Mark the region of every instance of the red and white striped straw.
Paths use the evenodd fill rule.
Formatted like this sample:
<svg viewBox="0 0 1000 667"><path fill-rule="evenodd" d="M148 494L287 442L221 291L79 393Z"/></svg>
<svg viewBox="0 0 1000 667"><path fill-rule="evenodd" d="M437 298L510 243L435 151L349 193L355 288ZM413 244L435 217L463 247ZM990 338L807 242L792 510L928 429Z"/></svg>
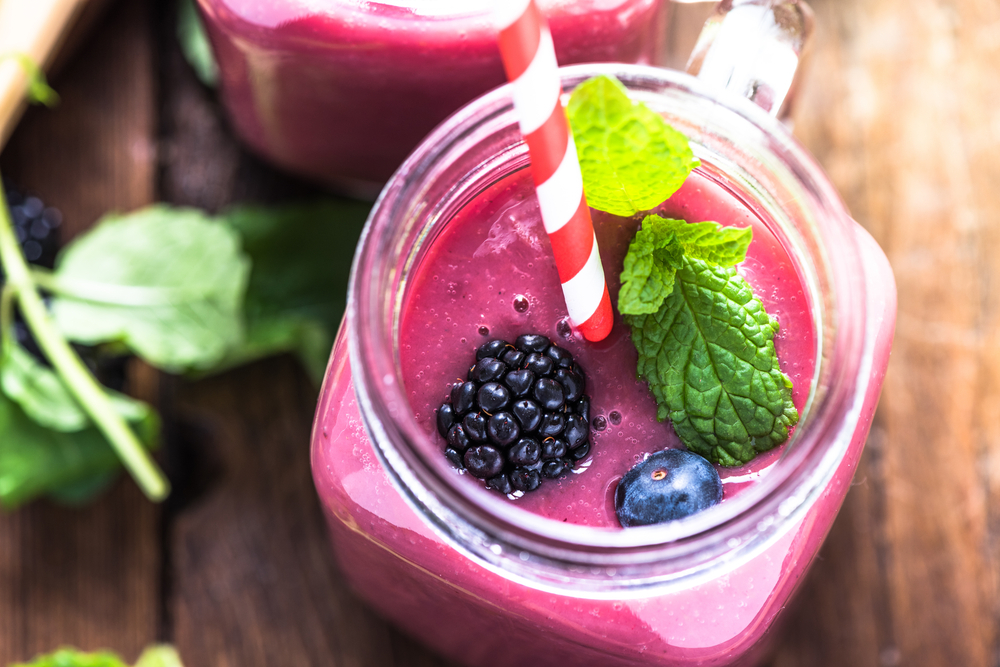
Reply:
<svg viewBox="0 0 1000 667"><path fill-rule="evenodd" d="M553 43L546 21L533 0L497 0L494 17L499 31L499 47L508 79L512 84L514 105L521 131L529 148L532 175L536 187L543 223L550 240L570 319L590 342L604 340L613 326L613 313L592 221L584 195L582 178L575 145L560 98L561 86Z"/></svg>

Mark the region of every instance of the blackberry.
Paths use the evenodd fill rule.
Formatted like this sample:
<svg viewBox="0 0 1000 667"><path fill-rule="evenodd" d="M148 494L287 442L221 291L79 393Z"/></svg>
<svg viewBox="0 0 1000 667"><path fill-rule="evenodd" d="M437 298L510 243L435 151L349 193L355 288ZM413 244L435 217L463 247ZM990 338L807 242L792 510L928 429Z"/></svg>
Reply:
<svg viewBox="0 0 1000 667"><path fill-rule="evenodd" d="M53 267L58 247L58 229L62 222L62 215L57 209L45 206L39 198L25 195L14 189L10 188L5 190L5 195L9 208L9 213L13 223L14 231L26 260L30 263L49 268ZM0 280L5 274L0 266Z"/></svg>
<svg viewBox="0 0 1000 667"><path fill-rule="evenodd" d="M450 398L438 408L436 416L437 429L446 443L444 453L453 465L484 481L487 487L503 494L533 491L546 479L562 477L590 454L590 399L585 393L585 373L570 352L541 335L528 334L518 337L514 344L498 339L479 345L465 380L456 382L451 389Z"/></svg>
<svg viewBox="0 0 1000 667"><path fill-rule="evenodd" d="M13 223L13 230L26 260L31 264L52 268L58 248L58 229L62 221L62 216L57 209L46 207L39 198L25 195L13 188L5 188L5 196L9 208L8 212ZM19 312L16 312L13 329L15 338L24 349L45 366L49 364ZM0 284L5 280L4 268L0 262Z"/></svg>

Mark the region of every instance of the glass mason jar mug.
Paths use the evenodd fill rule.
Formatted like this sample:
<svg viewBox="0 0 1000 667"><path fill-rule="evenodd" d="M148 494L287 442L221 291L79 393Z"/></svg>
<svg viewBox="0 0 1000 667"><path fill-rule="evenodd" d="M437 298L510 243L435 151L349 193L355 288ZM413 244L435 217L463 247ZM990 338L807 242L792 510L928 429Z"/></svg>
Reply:
<svg viewBox="0 0 1000 667"><path fill-rule="evenodd" d="M849 216L821 169L776 120L744 100L729 97L684 74L640 66L587 66L562 69L564 93L595 74L614 75L639 99L687 136L701 165L663 209L666 213L713 213L753 224L755 238L741 271L782 324L775 344L785 372L793 377L801 419L788 442L742 468L723 471L725 493L721 504L672 524L626 529L615 526L611 497L616 480L643 455L675 442L667 424L656 423L653 399L635 378L635 352L620 316L608 341L592 346L567 330L556 269L550 260L526 168L528 161L505 86L461 109L422 143L387 185L372 213L355 259L346 320L336 341L318 408L312 443L313 476L333 537L336 560L356 591L381 614L451 659L469 665L715 665L750 660L817 553L848 490L878 399L895 321L895 284L883 252ZM433 407L447 399L449 380L464 374L479 343L531 331L552 337L584 363L592 415L607 417L608 429L592 433L592 451L575 473L511 501L451 467L434 424ZM639 221L594 214L613 303L623 254Z"/></svg>
<svg viewBox="0 0 1000 667"><path fill-rule="evenodd" d="M198 0L220 69L221 98L237 132L252 149L285 168L335 186L342 191L372 198L415 146L433 128L461 106L505 81L490 16L493 0ZM560 63L605 62L658 63L665 33L666 0L540 0L539 4L548 15Z"/></svg>

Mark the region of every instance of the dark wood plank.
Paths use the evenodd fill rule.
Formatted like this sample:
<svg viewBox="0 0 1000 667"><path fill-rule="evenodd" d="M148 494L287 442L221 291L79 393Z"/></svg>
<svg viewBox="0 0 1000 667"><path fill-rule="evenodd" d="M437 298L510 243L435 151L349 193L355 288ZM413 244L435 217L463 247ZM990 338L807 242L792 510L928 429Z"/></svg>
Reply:
<svg viewBox="0 0 1000 667"><path fill-rule="evenodd" d="M189 665L288 665L429 666L445 664L370 613L350 592L335 565L309 470L309 438L317 391L290 358L273 359L209 380L176 386L176 408L164 407L181 425L171 442L179 494L169 509L170 574L168 580L169 634ZM216 210L236 201L279 201L318 196L315 188L267 167L237 144L212 95L194 80L169 37L163 40L163 147L165 159L160 184L166 201ZM168 11L162 25L173 25Z"/></svg>
<svg viewBox="0 0 1000 667"><path fill-rule="evenodd" d="M173 577L171 601L175 642L190 664L269 666L277 664L312 665L433 665L444 664L401 637L351 596L334 564L309 470L309 431L316 398L315 390L291 359L274 359L213 379L186 386L180 392L179 415L200 425L204 440L199 446L212 462L199 465L215 469L216 483L176 514L171 530Z"/></svg>
<svg viewBox="0 0 1000 667"><path fill-rule="evenodd" d="M91 649L108 646L133 660L143 646L157 639L159 611L159 509L144 499L131 481L126 479L88 508L71 509L40 502L13 513L0 514L0 665L69 644ZM5 176L63 210L67 237L87 227L105 210L134 208L152 201L154 182L155 101L151 78L153 51L150 39L148 2L135 0L120 3L54 82L63 99L57 110L30 109L0 159Z"/></svg>
<svg viewBox="0 0 1000 667"><path fill-rule="evenodd" d="M995 157L1000 140L994 111L1000 90L994 69L1000 60L1000 10L996 3L876 0L815 1L821 34L796 131L824 164L859 221L870 230L890 256L899 289L899 314L892 358L872 439L846 506L796 608L796 617L775 665L997 665L997 529L998 375L997 260L1000 162Z"/></svg>

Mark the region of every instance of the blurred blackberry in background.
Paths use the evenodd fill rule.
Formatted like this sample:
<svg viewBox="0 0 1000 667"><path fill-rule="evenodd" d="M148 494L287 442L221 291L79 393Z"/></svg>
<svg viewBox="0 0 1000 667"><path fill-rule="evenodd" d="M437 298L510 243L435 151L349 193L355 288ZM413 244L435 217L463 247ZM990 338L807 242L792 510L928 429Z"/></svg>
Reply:
<svg viewBox="0 0 1000 667"><path fill-rule="evenodd" d="M27 261L31 264L52 269L59 249L59 230L63 218L59 210L45 205L38 197L27 195L13 187L5 187L5 193L16 237ZM85 364L103 385L122 392L125 387L128 356L120 354L108 354L105 349L73 343L73 347ZM16 311L13 331L16 342L46 367L50 365L20 313ZM0 263L0 284L5 278L2 263ZM44 300L47 306L52 298L43 294Z"/></svg>
<svg viewBox="0 0 1000 667"><path fill-rule="evenodd" d="M57 209L45 206L38 197L26 195L15 189L8 187L5 192L11 218L14 225L14 231L26 259L30 263L52 269L59 246L59 228L62 222L62 215ZM5 275L0 265L0 280Z"/></svg>

